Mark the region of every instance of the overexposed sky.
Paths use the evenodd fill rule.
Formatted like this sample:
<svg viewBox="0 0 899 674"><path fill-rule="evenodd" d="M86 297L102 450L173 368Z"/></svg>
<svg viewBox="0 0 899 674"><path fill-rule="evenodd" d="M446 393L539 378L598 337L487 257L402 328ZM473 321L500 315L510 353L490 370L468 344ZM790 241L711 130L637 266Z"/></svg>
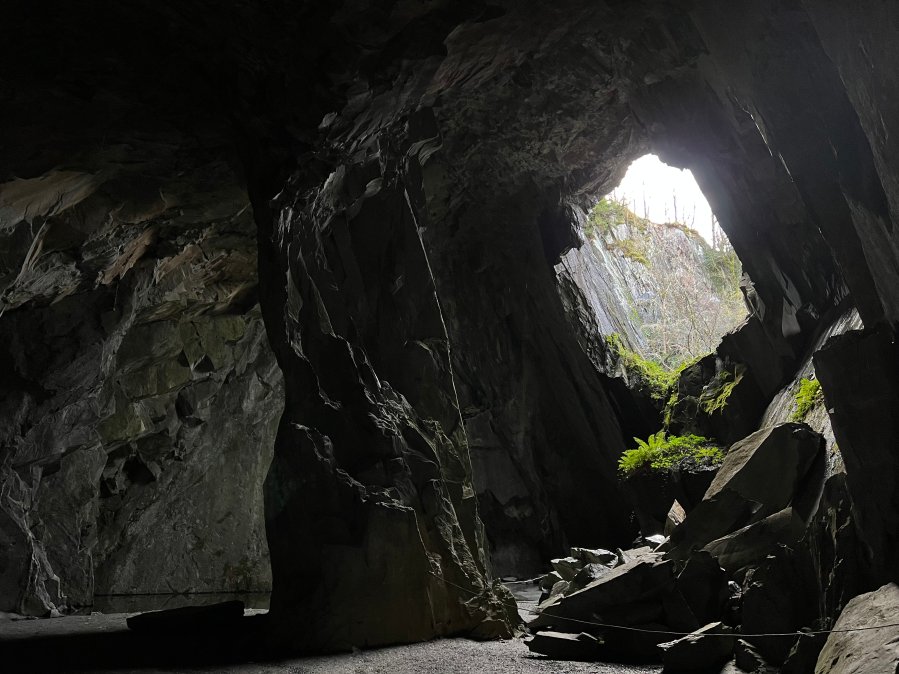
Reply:
<svg viewBox="0 0 899 674"><path fill-rule="evenodd" d="M690 170L682 170L666 165L655 155L644 155L631 165L621 183L610 195L617 199L626 201L631 210L638 215L659 223L677 220L695 229L710 243L712 238L712 212Z"/></svg>

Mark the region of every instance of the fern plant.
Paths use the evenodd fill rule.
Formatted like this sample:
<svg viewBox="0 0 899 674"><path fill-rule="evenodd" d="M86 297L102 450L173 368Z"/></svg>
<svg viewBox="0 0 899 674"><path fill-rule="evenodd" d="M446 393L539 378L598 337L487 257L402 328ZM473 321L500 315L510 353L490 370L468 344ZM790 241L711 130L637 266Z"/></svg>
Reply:
<svg viewBox="0 0 899 674"><path fill-rule="evenodd" d="M634 437L637 446L624 452L618 462L619 471L625 478L642 470L665 470L686 459L691 458L696 461L711 465L720 464L725 456L721 448L708 438L696 435L668 436L664 429L649 436L645 441Z"/></svg>

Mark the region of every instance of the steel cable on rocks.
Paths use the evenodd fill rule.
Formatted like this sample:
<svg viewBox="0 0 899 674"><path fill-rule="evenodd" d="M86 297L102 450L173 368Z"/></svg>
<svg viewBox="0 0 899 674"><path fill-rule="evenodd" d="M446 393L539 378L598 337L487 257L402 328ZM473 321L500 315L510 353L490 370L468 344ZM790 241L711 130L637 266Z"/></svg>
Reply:
<svg viewBox="0 0 899 674"><path fill-rule="evenodd" d="M696 635L701 636L711 636L734 637L739 638L809 636L837 633L849 633L894 628L899 628L899 623L893 623L880 625L824 630L810 630L786 632L758 633L750 633L733 631L729 632L687 632L667 630L655 630L631 626L617 625L567 617L547 611L543 609L524 609L529 613L537 615L545 615L549 617L574 623L604 628L650 634L676 636L680 637ZM429 574L451 586L475 596L479 595L480 593L456 584L429 570ZM521 583L534 581L515 581Z"/></svg>

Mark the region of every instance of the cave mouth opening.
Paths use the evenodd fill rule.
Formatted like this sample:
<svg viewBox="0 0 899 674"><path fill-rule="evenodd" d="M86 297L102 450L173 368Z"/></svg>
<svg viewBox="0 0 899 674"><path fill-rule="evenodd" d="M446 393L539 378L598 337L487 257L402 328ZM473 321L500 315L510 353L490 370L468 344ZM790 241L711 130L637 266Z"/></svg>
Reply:
<svg viewBox="0 0 899 674"><path fill-rule="evenodd" d="M748 315L741 290L742 264L690 170L676 168L663 163L655 154L647 154L633 161L618 186L590 208L584 232L607 269L633 329L626 335L617 335L628 349L672 372L714 351L723 336L741 324Z"/></svg>

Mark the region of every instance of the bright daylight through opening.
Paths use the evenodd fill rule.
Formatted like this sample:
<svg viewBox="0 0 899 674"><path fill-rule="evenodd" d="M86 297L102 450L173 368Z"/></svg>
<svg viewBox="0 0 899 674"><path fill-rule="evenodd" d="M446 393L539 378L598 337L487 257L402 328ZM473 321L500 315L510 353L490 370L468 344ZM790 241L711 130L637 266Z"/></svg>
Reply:
<svg viewBox="0 0 899 674"><path fill-rule="evenodd" d="M740 287L741 264L689 170L681 170L665 165L654 155L646 155L633 163L619 186L597 204L588 215L586 233L621 288L639 342L632 347L642 356L671 371L714 350L722 336L740 324L747 315Z"/></svg>

